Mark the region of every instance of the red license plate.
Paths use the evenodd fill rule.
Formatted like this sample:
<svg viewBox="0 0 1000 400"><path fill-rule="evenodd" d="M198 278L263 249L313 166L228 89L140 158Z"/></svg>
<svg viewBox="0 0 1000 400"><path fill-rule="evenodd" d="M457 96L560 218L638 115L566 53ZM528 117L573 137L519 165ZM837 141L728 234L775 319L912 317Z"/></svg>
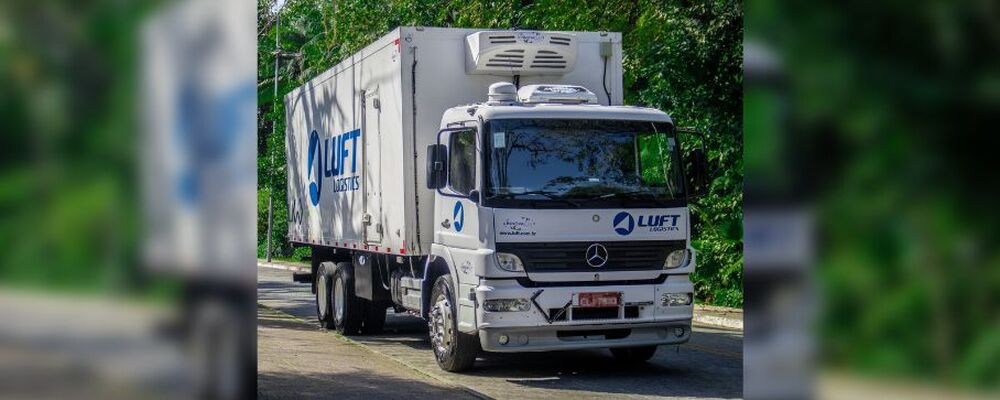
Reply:
<svg viewBox="0 0 1000 400"><path fill-rule="evenodd" d="M586 308L615 307L619 306L620 300L620 292L593 292L589 293L578 293L578 306Z"/></svg>

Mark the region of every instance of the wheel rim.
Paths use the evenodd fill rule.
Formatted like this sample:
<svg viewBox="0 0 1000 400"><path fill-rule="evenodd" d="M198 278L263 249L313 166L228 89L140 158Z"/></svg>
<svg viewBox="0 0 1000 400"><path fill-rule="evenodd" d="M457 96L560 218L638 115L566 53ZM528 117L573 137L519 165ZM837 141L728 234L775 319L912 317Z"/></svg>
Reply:
<svg viewBox="0 0 1000 400"><path fill-rule="evenodd" d="M338 278L335 281L334 293L335 299L334 305L335 317L338 322L343 320L344 310L344 289L342 280Z"/></svg>
<svg viewBox="0 0 1000 400"><path fill-rule="evenodd" d="M452 345L453 330L454 328L450 301L444 296L438 298L433 307L430 314L429 328L432 345L436 355L440 358L449 353Z"/></svg>
<svg viewBox="0 0 1000 400"><path fill-rule="evenodd" d="M316 295L317 305L319 312L320 320L327 316L328 311L327 308L327 292L326 288L325 277L320 276L317 282Z"/></svg>

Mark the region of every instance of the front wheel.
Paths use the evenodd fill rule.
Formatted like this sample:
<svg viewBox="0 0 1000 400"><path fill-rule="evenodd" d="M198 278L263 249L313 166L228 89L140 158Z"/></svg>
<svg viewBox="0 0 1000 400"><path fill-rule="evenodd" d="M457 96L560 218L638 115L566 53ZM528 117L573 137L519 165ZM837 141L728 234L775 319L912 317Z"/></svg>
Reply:
<svg viewBox="0 0 1000 400"><path fill-rule="evenodd" d="M647 361L653 357L657 349L657 346L641 346L643 347L620 348L611 348L610 350L613 356L619 361L627 363L641 363Z"/></svg>
<svg viewBox="0 0 1000 400"><path fill-rule="evenodd" d="M466 370L472 367L479 351L479 341L477 336L463 333L458 330L457 317L457 307L454 289L450 275L445 275L438 278L433 288L431 300L431 307L428 318L430 341L439 367L450 372L457 372Z"/></svg>

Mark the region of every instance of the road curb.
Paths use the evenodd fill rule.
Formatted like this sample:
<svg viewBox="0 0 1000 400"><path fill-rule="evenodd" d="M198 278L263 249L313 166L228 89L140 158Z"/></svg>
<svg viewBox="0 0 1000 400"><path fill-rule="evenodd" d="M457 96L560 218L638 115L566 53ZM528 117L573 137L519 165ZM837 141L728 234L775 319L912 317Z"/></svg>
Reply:
<svg viewBox="0 0 1000 400"><path fill-rule="evenodd" d="M259 260L257 264L259 268L266 268L284 270L295 272L307 273L311 273L311 268L303 266L299 266L281 263L275 262L268 262Z"/></svg>
<svg viewBox="0 0 1000 400"><path fill-rule="evenodd" d="M696 304L693 315L693 322L704 325L736 330L743 331L743 311L739 309L725 307L702 305Z"/></svg>
<svg viewBox="0 0 1000 400"><path fill-rule="evenodd" d="M716 328L720 328L732 330L743 331L743 321L724 318L720 318L715 316L700 315L696 312L693 318L693 322L699 325Z"/></svg>

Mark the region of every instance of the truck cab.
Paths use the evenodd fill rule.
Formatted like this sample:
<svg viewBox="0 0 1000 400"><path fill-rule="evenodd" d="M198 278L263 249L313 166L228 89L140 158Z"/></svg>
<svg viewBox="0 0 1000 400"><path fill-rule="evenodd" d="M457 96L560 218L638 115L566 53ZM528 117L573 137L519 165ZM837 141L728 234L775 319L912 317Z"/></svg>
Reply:
<svg viewBox="0 0 1000 400"><path fill-rule="evenodd" d="M488 102L451 108L444 113L436 143L427 147L427 186L434 190L434 237L427 263L449 271L442 289L434 291L425 304L432 343L439 360L455 353L475 352L470 345L492 352L518 352L610 347L617 358L648 360L659 345L684 343L690 338L694 291L689 276L695 269L695 252L690 244L689 188L682 165L680 143L670 116L651 108L597 105L596 96L584 87L569 85L530 85L520 88L503 81L490 87Z"/></svg>

